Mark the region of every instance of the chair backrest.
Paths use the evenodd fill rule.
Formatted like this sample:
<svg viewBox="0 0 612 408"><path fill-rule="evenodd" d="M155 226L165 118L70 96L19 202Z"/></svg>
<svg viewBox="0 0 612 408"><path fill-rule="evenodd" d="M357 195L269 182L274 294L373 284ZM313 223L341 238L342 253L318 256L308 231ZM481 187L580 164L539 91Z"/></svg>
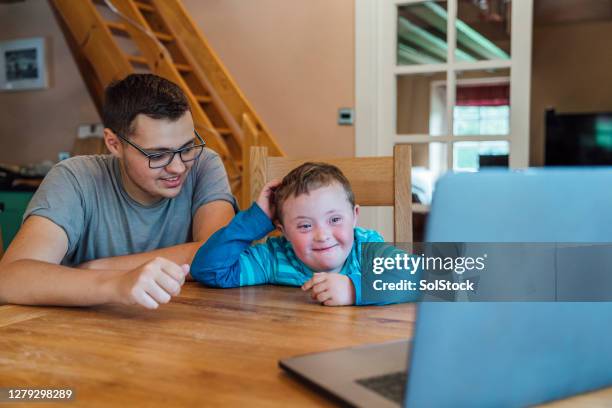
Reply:
<svg viewBox="0 0 612 408"><path fill-rule="evenodd" d="M292 169L308 161L326 162L337 166L344 174L350 182L354 192L356 201L361 206L394 206L394 242L412 242L412 206L411 183L411 146L406 144L399 144L394 147L394 156L388 157L330 158L304 158L268 157L266 147L251 147L249 161L250 187L250 195L251 201L256 200L263 186L266 182L275 178L282 178Z"/></svg>

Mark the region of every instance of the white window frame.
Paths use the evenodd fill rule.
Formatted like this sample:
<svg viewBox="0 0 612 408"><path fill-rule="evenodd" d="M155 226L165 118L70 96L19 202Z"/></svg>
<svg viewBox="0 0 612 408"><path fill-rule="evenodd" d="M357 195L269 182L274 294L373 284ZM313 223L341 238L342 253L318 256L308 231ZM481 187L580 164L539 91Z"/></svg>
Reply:
<svg viewBox="0 0 612 408"><path fill-rule="evenodd" d="M446 90L447 80L433 80L430 85L430 93L431 97L430 108L430 130L432 134L438 134L442 133L437 128L439 124L431 121L432 114L443 113L447 124L449 123L446 117L448 110L444 111L440 108L446 106L446 92L443 99L438 96L442 93L438 89L444 87ZM506 76L502 76L498 77L474 78L456 80L456 86L471 85L480 85L484 86L489 85L510 84L510 77ZM490 136L482 135L482 141L488 141L495 136L495 140L508 140L510 139L509 135L492 135ZM467 137L465 136L455 136L454 141L458 141L457 137ZM472 136L467 136L468 139L460 139L463 140L468 140Z"/></svg>
<svg viewBox="0 0 612 408"><path fill-rule="evenodd" d="M356 110L355 140L357 156L386 156L391 155L395 143L424 143L441 142L448 143L447 166L451 170L453 161L452 142L470 140L474 138L453 136L453 111L455 103L456 71L510 68L510 134L506 137L496 135L494 140L508 140L510 144L509 164L511 168L523 168L529 166L529 134L533 0L512 0L511 60L488 60L472 62L455 62L456 37L455 24L457 13L458 0L447 0L447 31L448 45L447 62L442 64L398 66L396 62L397 38L397 7L404 5L423 2L423 0L355 0L355 44L356 66L355 70ZM396 133L396 76L404 74L419 74L428 72L446 72L448 133L442 136L420 135L404 135ZM362 214L363 224L381 231L385 237L392 237L392 218L390 209L376 209ZM487 140L488 136L480 136L477 140Z"/></svg>

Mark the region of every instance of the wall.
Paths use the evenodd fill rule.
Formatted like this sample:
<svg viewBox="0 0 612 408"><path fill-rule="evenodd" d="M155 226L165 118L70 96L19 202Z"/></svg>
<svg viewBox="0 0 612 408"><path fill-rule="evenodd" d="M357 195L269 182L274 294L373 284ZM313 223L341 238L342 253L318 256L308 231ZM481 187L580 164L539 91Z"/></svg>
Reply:
<svg viewBox="0 0 612 408"><path fill-rule="evenodd" d="M186 7L258 113L269 127L288 155L347 156L354 154L354 128L337 126L337 108L354 105L354 0L310 0L306 2L279 0L260 0L253 2L234 0L183 0ZM79 124L97 122L99 118L47 1L29 0L12 4L0 4L0 40L44 36L49 40L51 53L52 83L50 89L39 91L0 93L0 163L29 163L47 159L56 160L58 152L70 150Z"/></svg>
<svg viewBox="0 0 612 408"><path fill-rule="evenodd" d="M47 2L42 0L30 0L23 2L8 4L0 4L0 40L35 37L45 37L47 41L47 50L51 64L50 88L45 90L10 92L0 92L0 162L18 164L38 162L46 159L57 160L58 151L70 151L80 123L98 122L99 118L95 107L91 101L58 25Z"/></svg>
<svg viewBox="0 0 612 408"><path fill-rule="evenodd" d="M186 7L245 94L289 156L354 156L354 127L337 126L337 108L354 106L354 0L311 0L305 1L289 0L183 0Z"/></svg>
<svg viewBox="0 0 612 408"><path fill-rule="evenodd" d="M553 107L559 112L583 112L612 111L612 57L609 41L612 36L612 22L606 21L534 27L533 38L531 117L531 149L530 156L532 165L542 165L544 161L544 112L547 107Z"/></svg>

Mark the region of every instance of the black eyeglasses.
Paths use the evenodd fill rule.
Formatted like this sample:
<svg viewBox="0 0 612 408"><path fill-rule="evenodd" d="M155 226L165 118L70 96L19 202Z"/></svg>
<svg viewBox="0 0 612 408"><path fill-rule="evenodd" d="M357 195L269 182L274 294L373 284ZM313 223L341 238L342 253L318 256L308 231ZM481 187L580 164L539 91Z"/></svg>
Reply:
<svg viewBox="0 0 612 408"><path fill-rule="evenodd" d="M180 158L183 162L189 162L198 159L201 155L206 144L205 142L194 128L194 134L200 142L200 144L192 146L187 146L177 150L158 152L160 153L148 153L141 147L115 132L117 136L136 149L149 159L149 167L152 169L157 169L167 167L173 160L175 155L178 153Z"/></svg>

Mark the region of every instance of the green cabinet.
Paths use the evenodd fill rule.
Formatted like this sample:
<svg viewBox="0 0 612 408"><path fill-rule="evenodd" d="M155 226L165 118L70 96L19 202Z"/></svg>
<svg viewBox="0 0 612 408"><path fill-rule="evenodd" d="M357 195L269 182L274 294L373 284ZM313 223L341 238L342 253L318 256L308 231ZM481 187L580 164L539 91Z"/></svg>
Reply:
<svg viewBox="0 0 612 408"><path fill-rule="evenodd" d="M0 224L2 232L2 236L5 249L6 249L16 234L21 225L22 217L34 192L12 191L0 191Z"/></svg>

